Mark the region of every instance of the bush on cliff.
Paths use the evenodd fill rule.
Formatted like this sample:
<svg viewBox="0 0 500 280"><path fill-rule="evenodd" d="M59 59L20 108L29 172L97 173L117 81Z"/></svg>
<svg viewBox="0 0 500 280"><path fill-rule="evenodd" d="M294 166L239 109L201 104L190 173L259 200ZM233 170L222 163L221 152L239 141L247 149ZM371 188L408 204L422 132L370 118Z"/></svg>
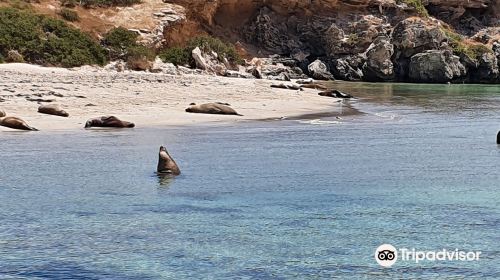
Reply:
<svg viewBox="0 0 500 280"><path fill-rule="evenodd" d="M90 64L96 64L103 65L106 61L106 52L101 46L87 35L76 29L67 25L65 22L42 15L38 15L28 11L23 11L12 8L0 8L0 54L5 58L10 50L17 50L23 57L26 62L45 65L68 67L72 67Z"/></svg>
<svg viewBox="0 0 500 280"><path fill-rule="evenodd" d="M141 3L141 0L81 0L80 3L83 6L87 8L94 7L105 7L124 6L130 6L132 5Z"/></svg>
<svg viewBox="0 0 500 280"><path fill-rule="evenodd" d="M174 47L172 48L166 49L160 52L159 57L165 62L172 63L175 65L185 65L190 64L191 58L191 56L187 48Z"/></svg>
<svg viewBox="0 0 500 280"><path fill-rule="evenodd" d="M442 29L448 39L449 44L452 48L455 55L462 56L466 56L472 60L476 62L480 59L483 54L488 53L492 53L493 51L485 45L478 43L474 43L474 44L466 42L462 36L449 29Z"/></svg>
<svg viewBox="0 0 500 280"><path fill-rule="evenodd" d="M151 62L155 57L155 53L150 49L146 47L141 45L137 45L128 49L127 56L127 68L134 70L146 70L150 68L152 64Z"/></svg>
<svg viewBox="0 0 500 280"><path fill-rule="evenodd" d="M415 10L420 16L425 17L429 17L429 14L422 1L423 0L399 0L398 3L404 3L409 6L414 8Z"/></svg>
<svg viewBox="0 0 500 280"><path fill-rule="evenodd" d="M109 50L110 57L112 60L119 59L126 59L129 49L137 46L137 39L138 35L136 32L130 31L122 27L118 27L112 29L104 35L102 42Z"/></svg>
<svg viewBox="0 0 500 280"><path fill-rule="evenodd" d="M194 61L192 57L192 51L198 46L203 52L215 52L218 56L218 60L222 62L226 59L231 63L238 64L242 62L242 60L233 44L223 42L222 40L209 36L200 36L190 40L184 48L180 48L176 47L167 49L160 52L159 57L165 62L169 62L178 65L185 65L187 64L194 65Z"/></svg>
<svg viewBox="0 0 500 280"><path fill-rule="evenodd" d="M71 22L78 21L79 19L78 13L75 11L67 8L63 8L59 11L59 15L65 19L66 20Z"/></svg>

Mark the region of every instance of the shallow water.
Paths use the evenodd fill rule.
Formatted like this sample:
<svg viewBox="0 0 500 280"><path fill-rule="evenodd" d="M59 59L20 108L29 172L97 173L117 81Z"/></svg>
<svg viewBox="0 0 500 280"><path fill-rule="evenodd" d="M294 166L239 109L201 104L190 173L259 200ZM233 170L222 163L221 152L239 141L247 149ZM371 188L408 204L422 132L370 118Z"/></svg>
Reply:
<svg viewBox="0 0 500 280"><path fill-rule="evenodd" d="M314 279L331 278L378 279L411 278L500 279L500 171L500 147L495 144L496 133L500 128L500 88L493 86L429 86L389 84L351 84L334 85L361 97L351 104L365 114L337 118L250 123L236 126L96 131L21 133L0 133L0 279ZM398 262L391 268L380 268L373 257L375 248L382 243L423 250L456 249L482 251L481 260L469 262ZM171 181L154 176L158 149L164 143L181 167L182 175Z"/></svg>

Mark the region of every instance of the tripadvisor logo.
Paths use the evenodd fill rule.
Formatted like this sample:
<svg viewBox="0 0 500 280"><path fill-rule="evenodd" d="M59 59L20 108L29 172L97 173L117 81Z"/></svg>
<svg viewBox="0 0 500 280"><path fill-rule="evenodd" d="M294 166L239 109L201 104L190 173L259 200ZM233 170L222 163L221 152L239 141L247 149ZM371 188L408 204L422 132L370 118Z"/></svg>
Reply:
<svg viewBox="0 0 500 280"><path fill-rule="evenodd" d="M397 251L395 247L389 244L383 244L378 247L375 252L375 258L378 264L384 267L389 267L393 265L397 260Z"/></svg>
<svg viewBox="0 0 500 280"><path fill-rule="evenodd" d="M393 246L389 244L383 244L378 247L375 252L375 259L379 265L386 267L390 267L395 264L398 259L401 261L409 261L417 263L417 264L422 261L478 261L482 251L463 251L458 249L452 250L443 249L436 251L419 251L414 248L412 249L402 248L398 250Z"/></svg>

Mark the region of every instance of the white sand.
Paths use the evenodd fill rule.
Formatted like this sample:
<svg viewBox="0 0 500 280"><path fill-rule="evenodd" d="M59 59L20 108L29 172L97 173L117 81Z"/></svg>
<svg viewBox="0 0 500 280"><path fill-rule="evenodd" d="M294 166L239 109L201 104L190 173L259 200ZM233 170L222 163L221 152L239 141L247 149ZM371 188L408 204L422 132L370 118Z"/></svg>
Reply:
<svg viewBox="0 0 500 280"><path fill-rule="evenodd" d="M274 81L230 78L202 75L186 75L178 76L138 72L113 72L82 70L72 70L57 68L49 68L24 64L2 64L0 68L0 102L0 108L6 111L7 115L20 117L33 126L41 130L81 129L87 119L105 115L114 115L124 120L135 122L136 127L198 124L219 122L237 122L262 119L288 117L313 113L341 111L342 105L336 99L318 96L316 90L308 89L300 92L269 87ZM243 116L232 116L197 114L188 113L184 111L192 101L198 104L212 102L227 102ZM25 98L53 99L55 102L42 104L61 104L70 115L69 119L37 113L39 102L29 101ZM97 106L85 106L92 103ZM9 128L0 127L4 131Z"/></svg>

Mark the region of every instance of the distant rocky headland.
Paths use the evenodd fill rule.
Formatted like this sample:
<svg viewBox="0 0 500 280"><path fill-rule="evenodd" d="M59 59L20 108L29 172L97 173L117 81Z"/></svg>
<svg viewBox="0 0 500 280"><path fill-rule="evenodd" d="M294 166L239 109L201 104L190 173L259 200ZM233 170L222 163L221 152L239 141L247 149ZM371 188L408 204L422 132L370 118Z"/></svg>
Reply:
<svg viewBox="0 0 500 280"><path fill-rule="evenodd" d="M310 77L320 80L334 80L385 82L456 83L500 83L500 0L443 1L439 0L280 0L273 1L259 0L168 1L154 0L62 0L54 6L54 1L20 2L10 0L0 4L0 62L25 62L50 66L73 67L85 65L101 65L119 71L126 69L168 73L196 71L231 77L283 80Z"/></svg>

